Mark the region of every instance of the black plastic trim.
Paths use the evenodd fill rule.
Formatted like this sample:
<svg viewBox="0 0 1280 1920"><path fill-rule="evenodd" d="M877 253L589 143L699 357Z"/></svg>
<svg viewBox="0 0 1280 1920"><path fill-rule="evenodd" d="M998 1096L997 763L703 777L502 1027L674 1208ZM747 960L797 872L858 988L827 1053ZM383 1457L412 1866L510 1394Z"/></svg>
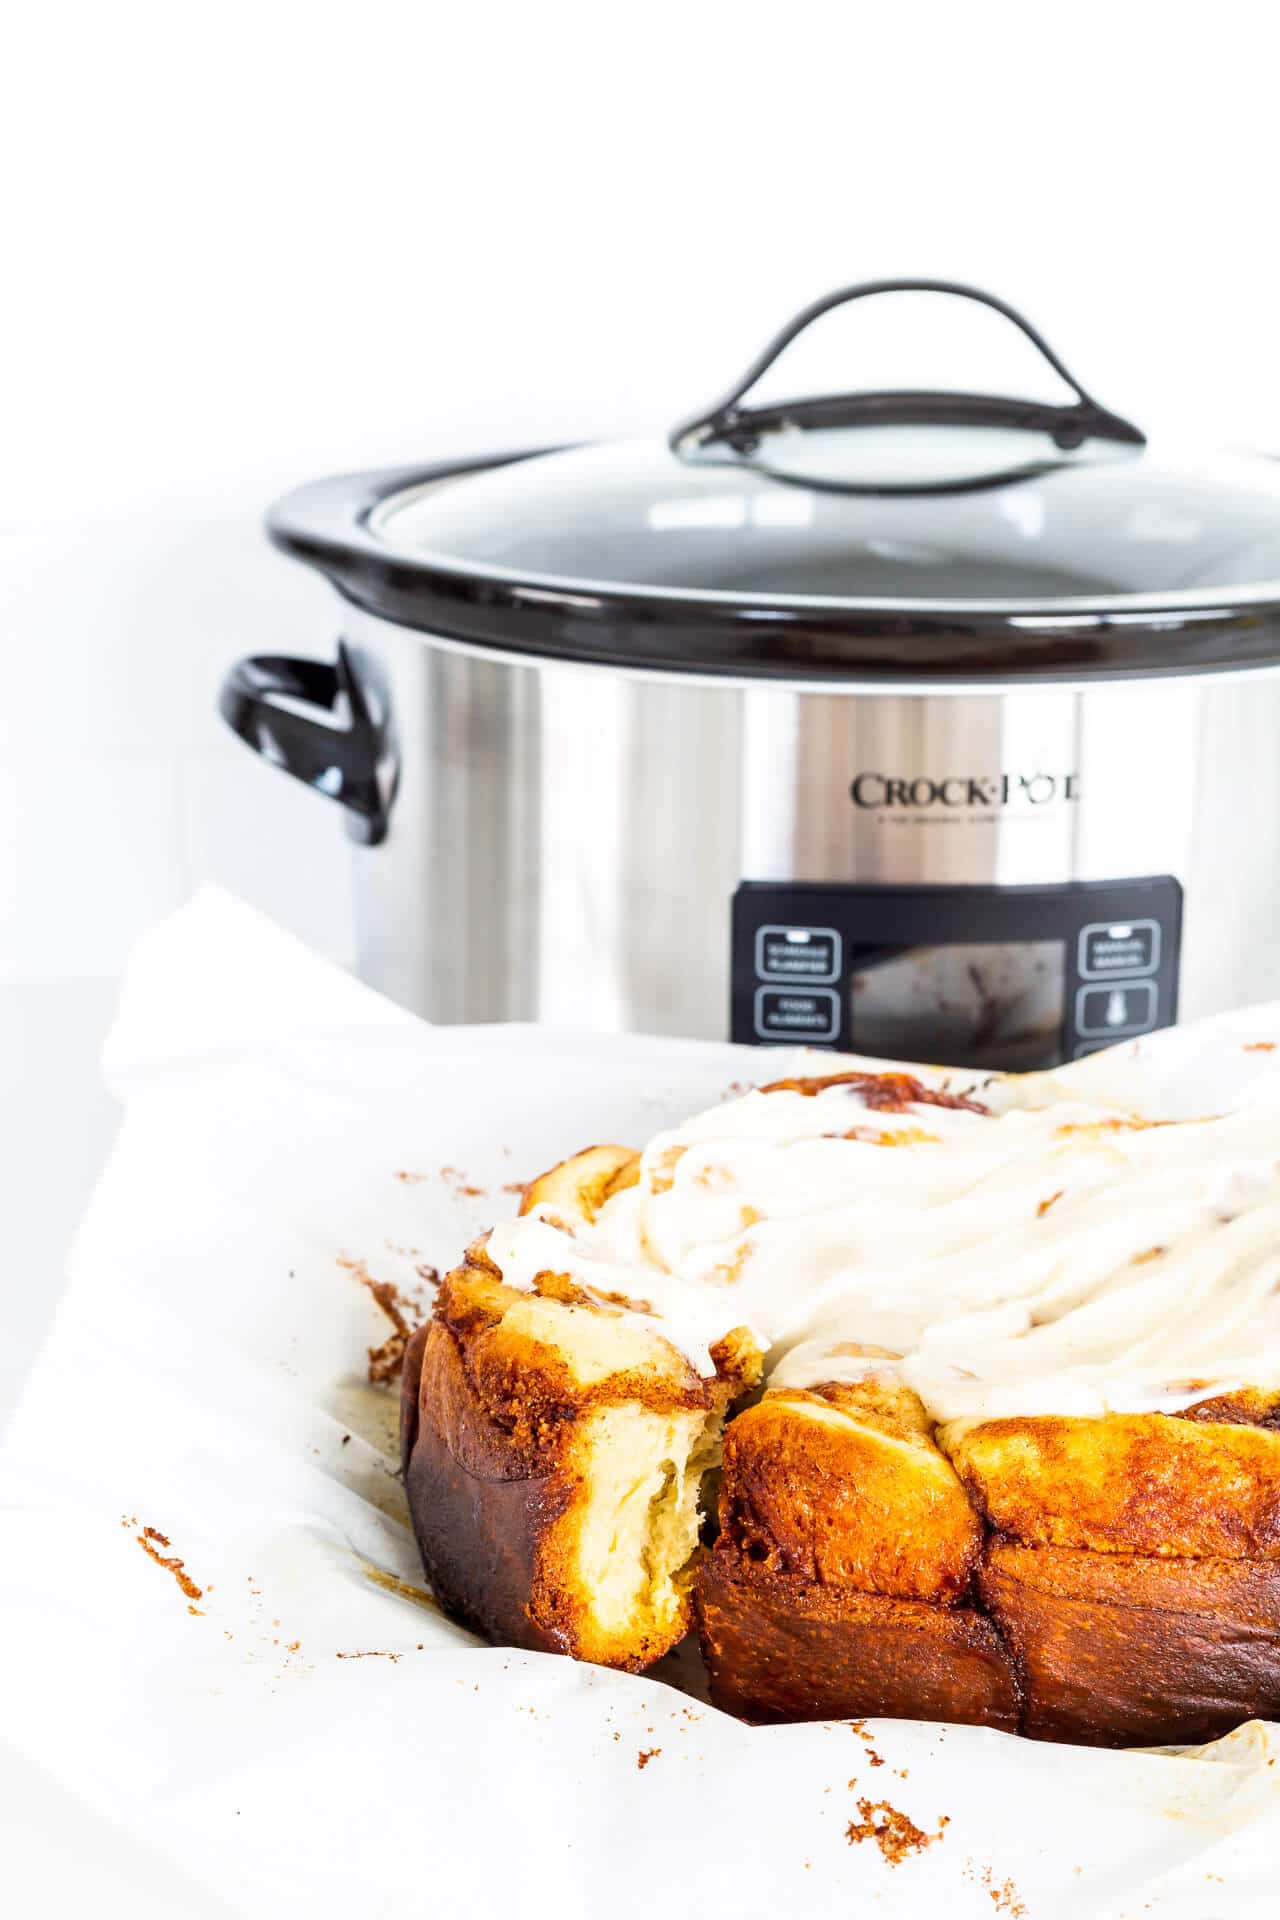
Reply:
<svg viewBox="0 0 1280 1920"><path fill-rule="evenodd" d="M228 670L219 693L219 712L235 733L267 761L345 808L350 836L365 845L378 845L386 838L390 810L398 782L398 750L386 695L359 671L352 650L340 643L333 663L289 656L244 656Z"/></svg>
<svg viewBox="0 0 1280 1920"><path fill-rule="evenodd" d="M492 574L392 547L369 527L370 516L390 497L410 488L531 458L553 449L539 449L322 479L291 492L269 509L267 531L277 547L322 572L346 599L372 614L440 638L532 659L559 659L635 670L703 676L818 681L835 685L1008 683L1026 684L1202 675L1280 667L1280 583L1219 596L1171 595L1100 596L1093 600L922 605L870 601L806 602L761 596L701 595Z"/></svg>

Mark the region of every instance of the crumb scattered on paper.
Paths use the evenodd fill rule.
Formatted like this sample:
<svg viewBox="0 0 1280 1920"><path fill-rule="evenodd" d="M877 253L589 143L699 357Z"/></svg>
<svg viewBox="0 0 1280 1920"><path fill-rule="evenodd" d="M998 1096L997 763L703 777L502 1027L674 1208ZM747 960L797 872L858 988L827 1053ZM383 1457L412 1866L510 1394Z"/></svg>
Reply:
<svg viewBox="0 0 1280 1920"><path fill-rule="evenodd" d="M159 1549L171 1546L170 1538L149 1524L133 1535L145 1553L158 1565L172 1574L180 1589L190 1603L203 1598L204 1591L186 1572L183 1560L176 1555L163 1555ZM121 1525L128 1529L136 1528L139 1524L136 1518L122 1518ZM199 1615L204 1611L191 1604L187 1611Z"/></svg>
<svg viewBox="0 0 1280 1920"><path fill-rule="evenodd" d="M368 1378L371 1384L385 1384L399 1378L408 1341L425 1316L423 1304L405 1294L391 1282L377 1280L370 1273L365 1261L339 1255L338 1264L352 1273L360 1285L364 1286L391 1324L393 1330L384 1342L368 1349ZM420 1270L425 1280L427 1271L434 1275L435 1269Z"/></svg>
<svg viewBox="0 0 1280 1920"><path fill-rule="evenodd" d="M458 1197L488 1197L488 1190L475 1182L459 1169L451 1165L444 1165L435 1172L408 1169L396 1170L394 1177L404 1184L419 1184L438 1178Z"/></svg>
<svg viewBox="0 0 1280 1920"><path fill-rule="evenodd" d="M868 1840L875 1842L887 1864L895 1866L911 1854L923 1851L940 1839L950 1817L941 1815L937 1832L928 1833L906 1814L886 1801L873 1802L865 1797L856 1802L860 1819L848 1823L846 1834L849 1845Z"/></svg>
<svg viewBox="0 0 1280 1920"><path fill-rule="evenodd" d="M440 1177L451 1189L459 1197L487 1197L487 1190L473 1181L465 1174L454 1166L443 1166L440 1171Z"/></svg>
<svg viewBox="0 0 1280 1920"><path fill-rule="evenodd" d="M643 1770L653 1758L660 1756L662 1749L658 1748L640 1750L637 1755L637 1766L639 1770Z"/></svg>
<svg viewBox="0 0 1280 1920"><path fill-rule="evenodd" d="M412 1602L425 1610L436 1613L441 1611L434 1597L426 1590L402 1579L372 1562L362 1561L364 1574L373 1584Z"/></svg>
<svg viewBox="0 0 1280 1920"><path fill-rule="evenodd" d="M965 1869L965 1877L986 1890L996 1912L1010 1920L1026 1920L1028 1910L1019 1893L1015 1883L1011 1879L997 1880L994 1871L990 1866L978 1867L976 1863L970 1861ZM1082 1870L1077 1866L1073 1872L1078 1873Z"/></svg>

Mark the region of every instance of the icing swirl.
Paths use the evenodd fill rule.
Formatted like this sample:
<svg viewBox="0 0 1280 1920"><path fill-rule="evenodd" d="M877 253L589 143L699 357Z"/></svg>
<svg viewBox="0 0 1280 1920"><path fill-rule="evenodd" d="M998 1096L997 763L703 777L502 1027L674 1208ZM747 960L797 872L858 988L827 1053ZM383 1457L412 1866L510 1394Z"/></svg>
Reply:
<svg viewBox="0 0 1280 1920"><path fill-rule="evenodd" d="M593 1219L566 1221L545 1207L494 1229L487 1250L511 1286L532 1288L538 1275L552 1271L599 1295L625 1295L652 1308L646 1319L707 1374L712 1343L744 1325L766 1353L769 1385L803 1387L894 1366L936 1419L1173 1410L1242 1386L1280 1387L1280 1055L1272 1052L1280 1008L1169 1035L1169 1047L1117 1048L1051 1074L985 1077L825 1055L802 1057L797 1074L701 1113L653 1139L643 1153L638 1183L609 1197ZM1207 1035L1218 1097L1210 1114L1180 1111L1168 1092Z"/></svg>

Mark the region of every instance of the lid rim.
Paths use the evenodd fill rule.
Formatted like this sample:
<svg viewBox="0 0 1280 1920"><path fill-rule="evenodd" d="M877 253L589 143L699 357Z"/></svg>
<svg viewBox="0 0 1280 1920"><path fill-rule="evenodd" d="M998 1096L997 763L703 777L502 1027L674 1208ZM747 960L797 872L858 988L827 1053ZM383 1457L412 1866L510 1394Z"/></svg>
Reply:
<svg viewBox="0 0 1280 1920"><path fill-rule="evenodd" d="M375 616L464 644L514 655L720 679L819 680L845 684L874 681L1024 683L1187 677L1280 666L1280 579L1217 593L1191 592L941 600L727 593L710 589L602 583L496 569L390 544L371 531L370 518L393 497L436 481L513 464L561 449L542 447L410 467L337 475L291 490L268 509L266 531L277 548L321 572L344 597ZM938 643L946 642L946 661L936 658Z"/></svg>

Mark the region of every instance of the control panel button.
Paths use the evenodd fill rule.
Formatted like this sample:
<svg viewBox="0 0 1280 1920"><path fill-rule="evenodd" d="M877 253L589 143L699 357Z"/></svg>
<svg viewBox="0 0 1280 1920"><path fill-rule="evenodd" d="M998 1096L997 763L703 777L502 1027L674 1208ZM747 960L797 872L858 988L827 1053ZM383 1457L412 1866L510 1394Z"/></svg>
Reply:
<svg viewBox="0 0 1280 1920"><path fill-rule="evenodd" d="M762 1040L785 1039L800 1041L830 1041L837 1036L840 1016L839 997L835 991L824 988L802 991L762 987L755 994L755 1035Z"/></svg>
<svg viewBox="0 0 1280 1920"><path fill-rule="evenodd" d="M1079 936L1078 967L1083 978L1137 977L1155 972L1160 960L1160 924L1152 918L1132 921L1090 924L1084 927Z"/></svg>
<svg viewBox="0 0 1280 1920"><path fill-rule="evenodd" d="M1077 994L1075 1027L1080 1038L1121 1038L1151 1030L1156 1023L1157 995L1155 982L1139 980L1081 987Z"/></svg>
<svg viewBox="0 0 1280 1920"><path fill-rule="evenodd" d="M834 929L797 926L764 925L757 930L755 955L757 976L763 980L802 981L814 983L829 983L838 980L841 960L841 936Z"/></svg>

